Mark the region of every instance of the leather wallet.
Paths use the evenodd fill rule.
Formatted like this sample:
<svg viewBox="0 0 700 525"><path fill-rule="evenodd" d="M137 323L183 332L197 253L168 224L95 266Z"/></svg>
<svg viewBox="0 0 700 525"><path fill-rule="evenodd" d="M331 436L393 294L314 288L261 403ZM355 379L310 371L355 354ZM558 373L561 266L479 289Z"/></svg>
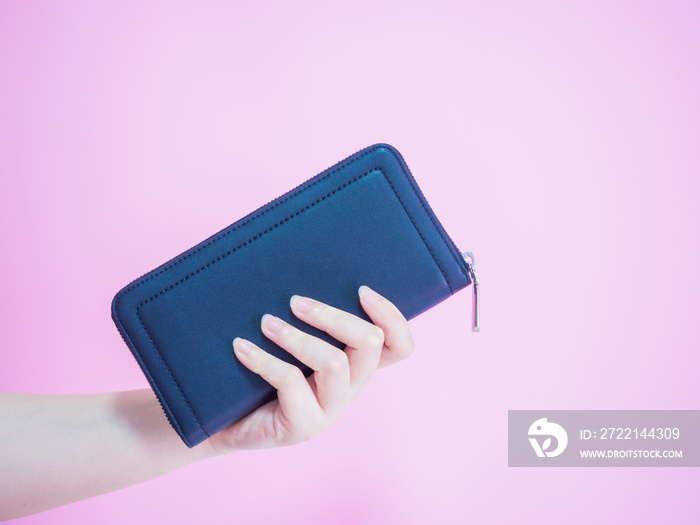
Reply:
<svg viewBox="0 0 700 525"><path fill-rule="evenodd" d="M387 144L377 144L358 152L127 285L117 293L112 303L112 316L116 326L141 367L176 432L191 448L275 397L276 391L265 381L239 363L232 349L232 340L238 336L248 339L267 351L300 367L308 377L312 371L262 335L260 324L261 317L268 312L341 348L339 341L293 317L288 300L295 294L313 298L369 320L360 305L357 290L365 284L392 301L409 320L469 285L475 277L470 259L463 256L444 230L417 185L399 152Z"/></svg>

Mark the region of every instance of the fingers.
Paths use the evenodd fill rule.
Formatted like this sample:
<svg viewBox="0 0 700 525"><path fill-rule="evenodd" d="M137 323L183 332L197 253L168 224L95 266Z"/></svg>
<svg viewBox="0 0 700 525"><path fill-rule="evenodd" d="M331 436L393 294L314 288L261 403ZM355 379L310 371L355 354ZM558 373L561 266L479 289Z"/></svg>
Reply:
<svg viewBox="0 0 700 525"><path fill-rule="evenodd" d="M320 302L305 297L293 296L290 302L294 314L300 319L309 324L326 332L339 341L346 344L345 354L348 360L349 370L350 397L354 398L370 379L378 365L384 342L384 334L381 328L358 317Z"/></svg>
<svg viewBox="0 0 700 525"><path fill-rule="evenodd" d="M384 344L379 363L379 367L387 366L410 356L414 348L414 342L406 319L396 306L373 290L363 285L359 290L361 305L376 326L381 328L384 334Z"/></svg>
<svg viewBox="0 0 700 525"><path fill-rule="evenodd" d="M334 420L342 411L349 400L350 372L348 357L342 350L304 332L274 316L268 314L263 317L261 325L264 335L302 362L314 370L314 378L319 406Z"/></svg>
<svg viewBox="0 0 700 525"><path fill-rule="evenodd" d="M363 388L379 365L384 366L409 356L413 349L413 342L406 319L392 303L364 285L359 290L360 301L363 308L373 322L368 322L354 315L306 297L294 296L290 302L294 316L325 332L346 345L345 352L269 314L262 317L261 326L264 335L315 371L309 379L305 378L300 369L266 352L249 341L236 338L233 345L236 355L242 364L262 377L278 391L278 400L263 407L232 427L239 445L247 441L238 434L245 434L256 443L264 441L279 444L297 442L316 435L336 419L349 401Z"/></svg>
<svg viewBox="0 0 700 525"><path fill-rule="evenodd" d="M319 406L314 394L310 387L308 382L299 368L272 355L247 340L237 337L233 342L234 351L240 362L249 369L263 378L278 391L278 400L283 409L284 414L289 421L309 419L309 413Z"/></svg>

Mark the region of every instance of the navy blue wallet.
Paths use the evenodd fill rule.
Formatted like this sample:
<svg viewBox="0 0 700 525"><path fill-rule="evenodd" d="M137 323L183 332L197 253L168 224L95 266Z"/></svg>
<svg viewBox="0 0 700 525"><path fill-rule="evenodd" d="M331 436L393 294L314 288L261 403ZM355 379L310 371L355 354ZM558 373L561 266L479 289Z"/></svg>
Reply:
<svg viewBox="0 0 700 525"><path fill-rule="evenodd" d="M295 294L313 298L369 320L360 305L357 289L365 284L392 301L409 320L469 285L474 279L472 260L463 256L444 230L417 185L399 152L387 144L377 144L358 152L146 274L119 291L112 302L112 318L154 390L172 426L191 448L275 397L276 391L265 381L238 362L232 349L232 340L239 335L310 374L310 370L262 335L259 322L264 313L270 313L339 347L341 343L292 316L288 300Z"/></svg>

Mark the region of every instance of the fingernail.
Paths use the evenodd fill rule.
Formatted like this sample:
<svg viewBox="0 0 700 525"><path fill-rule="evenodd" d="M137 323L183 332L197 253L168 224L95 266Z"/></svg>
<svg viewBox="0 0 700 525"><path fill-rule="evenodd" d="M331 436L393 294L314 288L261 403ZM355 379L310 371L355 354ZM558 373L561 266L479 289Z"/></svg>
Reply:
<svg viewBox="0 0 700 525"><path fill-rule="evenodd" d="M379 304L384 298L378 294L367 286L364 285L359 288L359 294L361 298L367 305L371 306L375 306Z"/></svg>
<svg viewBox="0 0 700 525"><path fill-rule="evenodd" d="M251 357L255 354L256 350L253 344L246 340L239 337L236 337L233 341L233 347L236 352L237 353L247 357Z"/></svg>
<svg viewBox="0 0 700 525"><path fill-rule="evenodd" d="M280 330L285 324L278 318L269 314L265 314L263 317L263 322L266 328L271 332L276 332Z"/></svg>
<svg viewBox="0 0 700 525"><path fill-rule="evenodd" d="M290 300L290 304L292 309L297 311L303 313L307 312L311 310L313 306L313 302L309 299L305 297L294 295Z"/></svg>

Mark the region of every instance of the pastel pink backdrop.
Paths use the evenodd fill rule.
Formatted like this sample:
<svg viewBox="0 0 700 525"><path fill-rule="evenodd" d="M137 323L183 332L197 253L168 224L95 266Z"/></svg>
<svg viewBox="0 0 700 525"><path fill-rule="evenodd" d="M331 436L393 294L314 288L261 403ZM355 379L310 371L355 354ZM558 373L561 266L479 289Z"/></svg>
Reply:
<svg viewBox="0 0 700 525"><path fill-rule="evenodd" d="M293 448L243 453L194 465L151 482L20 520L24 523L262 523L306 524L541 523L556 516L570 523L697 523L698 469L508 469L507 464L507 409L698 409L698 265L700 102L699 9L691 2L269 2L4 2L0 4L0 342L0 389L61 394L144 388L148 385L110 320L110 299L121 286L345 156L376 141L389 142L402 151L438 216L461 247L475 252L483 289L483 333L469 333L470 292L463 292L412 322L417 349L411 360L380 372L336 425L312 441Z"/></svg>

